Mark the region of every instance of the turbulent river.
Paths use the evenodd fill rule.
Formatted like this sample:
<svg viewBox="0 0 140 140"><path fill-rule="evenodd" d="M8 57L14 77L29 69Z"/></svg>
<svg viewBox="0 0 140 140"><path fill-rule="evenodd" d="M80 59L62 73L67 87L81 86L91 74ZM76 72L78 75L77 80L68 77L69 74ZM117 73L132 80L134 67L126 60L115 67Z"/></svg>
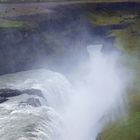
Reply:
<svg viewBox="0 0 140 140"><path fill-rule="evenodd" d="M125 89L126 85L125 78L123 74L124 70L118 62L119 57L114 54L103 54L100 49L101 45L92 45L87 47L89 54L89 59L79 65L77 71L70 74L65 75L60 73L45 69L33 70L4 75L0 77L0 102L1 100L0 109L0 140L95 140L106 119L113 117L108 114L114 114L119 105L123 109L122 98L125 93Z"/></svg>

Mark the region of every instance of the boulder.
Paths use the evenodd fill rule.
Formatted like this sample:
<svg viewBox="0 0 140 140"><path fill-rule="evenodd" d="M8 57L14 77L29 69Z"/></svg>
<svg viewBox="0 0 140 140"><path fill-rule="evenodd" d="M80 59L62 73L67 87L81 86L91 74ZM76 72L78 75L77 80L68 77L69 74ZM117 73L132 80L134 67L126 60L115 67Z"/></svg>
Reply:
<svg viewBox="0 0 140 140"><path fill-rule="evenodd" d="M3 89L0 89L0 103L3 103L7 101L12 97L18 96L20 95L27 94L29 97L26 101L20 102L20 106L22 104L30 105L34 107L36 107L41 106L40 97L45 99L41 91L42 90L36 89L30 89L22 90L12 89L7 88ZM36 97L37 95L38 97L37 99ZM32 97L30 97L31 95ZM35 97L33 97L34 95Z"/></svg>

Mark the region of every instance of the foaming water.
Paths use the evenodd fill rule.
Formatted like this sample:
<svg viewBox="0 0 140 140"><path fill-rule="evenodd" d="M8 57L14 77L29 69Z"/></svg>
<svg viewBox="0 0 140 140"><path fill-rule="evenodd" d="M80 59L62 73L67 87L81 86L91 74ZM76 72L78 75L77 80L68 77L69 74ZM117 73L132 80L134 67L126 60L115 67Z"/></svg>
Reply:
<svg viewBox="0 0 140 140"><path fill-rule="evenodd" d="M29 105L25 106L19 106L20 103L25 101L28 97L28 95L22 95L10 98L9 100L1 104L0 105L0 129L1 127L0 136L1 140L24 140L28 139L35 140L95 140L100 128L102 125L101 119L109 112L118 105L119 105L126 86L125 81L121 73L123 68L118 67L118 57L111 55L106 55L101 52L102 45L92 45L87 47L89 54L89 60L81 64L76 72L69 76L69 80L63 75L59 73L46 70L37 70L22 72L1 76L0 80L0 84L1 88L6 88L22 90L29 89L40 89L42 92L44 97L39 97L40 103L41 101L41 106L35 108ZM36 95L32 95L33 97Z"/></svg>
<svg viewBox="0 0 140 140"><path fill-rule="evenodd" d="M70 89L70 84L66 78L62 75L58 73L41 69L43 70L36 70L21 72L13 74L10 74L3 76L0 77L0 87L3 89L15 89L19 90L34 89L38 89L42 91L43 96L41 96L37 94L30 94L32 95L25 94L8 98L8 101L4 102L5 103L0 104L0 139L3 140L53 140L57 138L59 138L61 127L62 129L63 122L62 122L60 114L59 115L60 110L64 110L66 103L68 99L67 95L69 95ZM38 100L41 104L40 106L36 107L32 106L28 103L28 99L38 99Z"/></svg>
<svg viewBox="0 0 140 140"><path fill-rule="evenodd" d="M118 67L117 60L117 56L111 55L106 55L101 52L102 45L90 45L92 46L88 46L88 50L90 58L87 62L85 62L79 66L79 70L74 74L71 80L73 84L74 90L75 90L70 99L70 103L63 117L65 124L64 132L63 133L62 140L95 140L99 130L99 126L101 126L102 125L100 121L104 116L107 112L111 111L113 108L119 104L125 89L125 81L122 76L121 73L122 68Z"/></svg>

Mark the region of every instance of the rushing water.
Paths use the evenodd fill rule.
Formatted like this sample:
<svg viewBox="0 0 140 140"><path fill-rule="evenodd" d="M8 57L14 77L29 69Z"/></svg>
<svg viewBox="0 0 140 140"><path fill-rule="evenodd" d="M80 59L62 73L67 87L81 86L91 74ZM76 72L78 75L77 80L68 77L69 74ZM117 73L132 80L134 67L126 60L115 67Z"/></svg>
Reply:
<svg viewBox="0 0 140 140"><path fill-rule="evenodd" d="M101 45L88 46L89 58L88 60L79 65L79 69L74 73L67 78L63 75L59 73L46 70L35 70L22 72L1 76L0 81L0 88L6 88L22 90L31 89L39 89L43 92L43 97L41 96L24 94L19 96L10 97L8 101L0 104L0 139L3 140L70 140L95 140L100 128L102 125L101 119L116 106L120 105L121 99L125 89L125 80L122 74L122 69L118 63L118 57L115 55L106 55L101 52ZM41 105L37 107L32 106L28 104L20 105L21 103L26 102L29 96L38 99L41 103Z"/></svg>

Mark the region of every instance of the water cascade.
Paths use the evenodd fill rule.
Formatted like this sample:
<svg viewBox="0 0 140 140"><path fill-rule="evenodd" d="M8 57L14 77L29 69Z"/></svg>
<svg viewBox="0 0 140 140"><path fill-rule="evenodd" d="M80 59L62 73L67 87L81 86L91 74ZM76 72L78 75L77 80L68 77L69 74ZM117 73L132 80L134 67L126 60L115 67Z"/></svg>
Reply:
<svg viewBox="0 0 140 140"><path fill-rule="evenodd" d="M22 94L13 97L7 96L6 101L0 104L0 136L1 140L68 140L95 140L100 128L102 125L101 120L108 111L114 111L111 109L120 104L122 96L125 90L125 79L122 75L122 69L118 65L118 56L109 54L105 54L101 52L102 45L91 45L87 47L89 54L89 59L79 65L79 67L75 73L69 75L69 78L59 73L43 69L39 70L34 70L5 75L0 77L0 86L2 90L0 90L0 98L2 98L2 93L3 89L20 91ZM41 94L29 94L29 90L39 90ZM38 101L38 105L33 105L33 102L29 103L30 100L34 101Z"/></svg>

